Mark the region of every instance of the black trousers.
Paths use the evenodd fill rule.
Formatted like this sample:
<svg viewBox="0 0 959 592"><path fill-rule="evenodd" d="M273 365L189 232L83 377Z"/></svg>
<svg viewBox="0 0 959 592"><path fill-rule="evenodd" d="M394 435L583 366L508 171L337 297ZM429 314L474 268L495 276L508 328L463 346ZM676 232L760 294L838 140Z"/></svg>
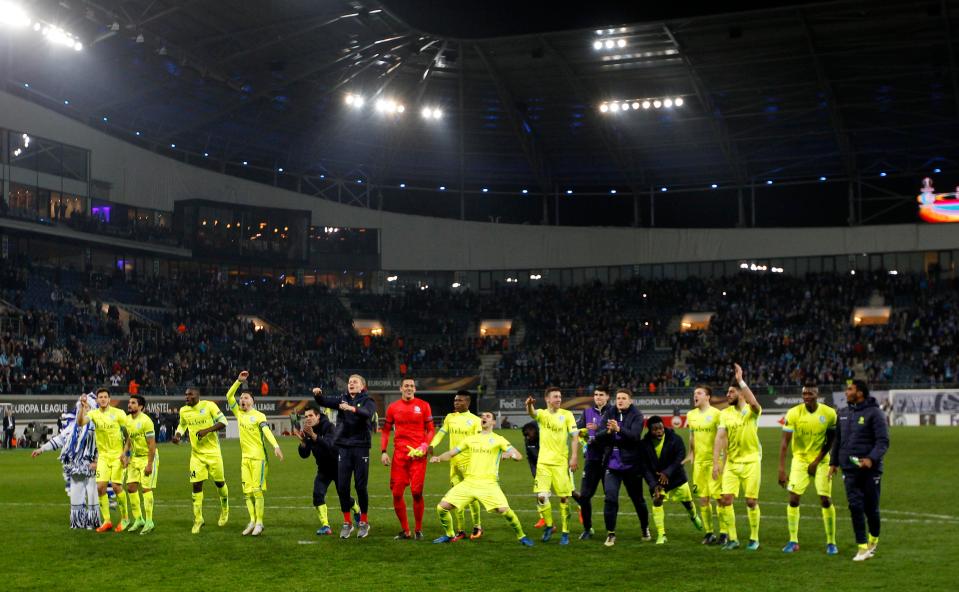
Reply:
<svg viewBox="0 0 959 592"><path fill-rule="evenodd" d="M331 483L335 485L337 483L336 468L325 468L327 469L318 470L314 480L312 497L314 506L318 506L326 504L326 495ZM348 497L349 507L352 508L354 501L352 497Z"/></svg>
<svg viewBox="0 0 959 592"><path fill-rule="evenodd" d="M583 526L585 531L589 531L592 527L592 498L595 494L598 488L599 484L603 481L604 471L602 460L590 460L585 462L582 479L579 498L577 500L582 510Z"/></svg>
<svg viewBox="0 0 959 592"><path fill-rule="evenodd" d="M369 449L359 448L340 448L338 458L338 469L336 479L336 487L342 512L349 512L353 504L350 488L351 478L355 484L356 497L361 513L366 514L368 510L369 497L368 492L369 461L370 453Z"/></svg>
<svg viewBox="0 0 959 592"><path fill-rule="evenodd" d="M879 508L881 484L881 473L872 469L857 469L843 470L843 479L854 532L858 544L864 544L868 543L867 532L867 522L868 524L868 533L875 537L880 535L880 513Z"/></svg>
<svg viewBox="0 0 959 592"><path fill-rule="evenodd" d="M621 485L625 485L627 493L632 502L644 531L649 528L649 520L648 509L643 494L643 481L638 472L614 470L605 471L603 482L605 492L604 511L604 520L607 531L612 532L616 531L616 525L619 508L619 493Z"/></svg>

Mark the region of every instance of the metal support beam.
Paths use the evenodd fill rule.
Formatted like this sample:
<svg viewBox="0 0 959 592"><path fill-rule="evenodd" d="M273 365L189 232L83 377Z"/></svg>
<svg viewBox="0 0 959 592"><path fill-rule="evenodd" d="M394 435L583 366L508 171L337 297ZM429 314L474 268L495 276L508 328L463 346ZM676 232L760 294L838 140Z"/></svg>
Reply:
<svg viewBox="0 0 959 592"><path fill-rule="evenodd" d="M644 179L637 181L627 163L620 145L615 139L609 123L606 119L598 115L596 122L599 125L586 127L596 130L611 160L623 176L633 195L637 199L643 193L642 186ZM539 39L544 50L561 70L568 84L573 90L578 100L585 104L591 104L596 93L592 90L572 68L568 61L541 35ZM635 227L641 225L637 209L637 215L634 220Z"/></svg>
<svg viewBox="0 0 959 592"><path fill-rule="evenodd" d="M747 172L735 144L731 139L729 131L722 114L719 113L717 107L709 95L702 80L684 47L678 40L668 25L663 24L663 30L681 56L688 77L696 95L702 106L711 117L710 122L733 178L739 186L745 185L747 178Z"/></svg>
<svg viewBox="0 0 959 592"><path fill-rule="evenodd" d="M857 176L857 169L855 156L840 108L832 84L827 75L817 52L811 28L805 15L802 11L797 11L806 39L810 57L813 63L820 89L824 96L828 109L830 120L835 136L835 140L840 152L846 177L853 178ZM851 226L854 222L854 216L849 221Z"/></svg>
<svg viewBox="0 0 959 592"><path fill-rule="evenodd" d="M494 84L501 104L506 114L513 132L527 160L532 173L544 192L553 184L549 166L534 140L532 133L527 133L524 129L525 120L523 114L519 112L515 100L504 81L478 43L472 46L487 70ZM464 60L465 56L460 55L460 60Z"/></svg>
<svg viewBox="0 0 959 592"><path fill-rule="evenodd" d="M463 46L461 42L458 47L460 64L458 80L458 111L459 169L460 219L465 221L465 66L463 63L465 56L463 52Z"/></svg>

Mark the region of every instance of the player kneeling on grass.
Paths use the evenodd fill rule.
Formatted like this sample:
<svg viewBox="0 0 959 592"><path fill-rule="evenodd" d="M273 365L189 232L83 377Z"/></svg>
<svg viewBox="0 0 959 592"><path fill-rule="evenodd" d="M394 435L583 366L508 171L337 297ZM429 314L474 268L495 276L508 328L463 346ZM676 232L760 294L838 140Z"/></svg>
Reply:
<svg viewBox="0 0 959 592"><path fill-rule="evenodd" d="M442 455L432 457L429 462L434 463L447 461L461 453L466 453L470 459L465 471L465 478L446 493L436 509L445 534L434 540L433 543L450 543L455 535L451 510L464 508L477 499L488 511L494 511L504 516L521 544L525 546L533 546L533 542L525 535L520 521L513 510L509 508L507 500L498 482L498 468L501 455L517 461L522 460L522 455L503 437L492 432L496 419L493 412L485 412L480 415L482 432L466 437L460 444Z"/></svg>
<svg viewBox="0 0 959 592"><path fill-rule="evenodd" d="M283 461L283 453L267 423L265 415L254 408L254 401L252 393L249 388L244 386L238 402L235 396L240 387L244 385L249 375L249 371L242 371L226 394L229 408L238 420L241 452L241 481L250 518L250 522L241 534L257 536L263 531L264 501L263 493L267 488L266 480L268 463L264 445L264 437L272 446L276 457Z"/></svg>
<svg viewBox="0 0 959 592"><path fill-rule="evenodd" d="M658 532L657 545L666 544L665 516L663 501L678 501L682 504L694 526L699 531L703 531L703 523L697 514L692 502L692 495L682 463L685 457L685 446L682 439L675 434L674 430L665 428L662 418L658 416L651 416L647 422L647 432L642 441L642 447L645 458L643 465L644 476L649 486L653 503L652 516Z"/></svg>

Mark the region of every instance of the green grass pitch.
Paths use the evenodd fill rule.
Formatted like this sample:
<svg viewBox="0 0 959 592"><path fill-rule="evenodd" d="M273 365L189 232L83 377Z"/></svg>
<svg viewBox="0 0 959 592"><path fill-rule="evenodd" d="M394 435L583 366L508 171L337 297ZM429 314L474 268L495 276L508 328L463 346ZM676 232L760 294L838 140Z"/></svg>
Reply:
<svg viewBox="0 0 959 592"><path fill-rule="evenodd" d="M955 548L959 540L959 514L954 497L959 485L959 428L893 428L882 493L883 531L876 559L853 564L854 545L841 482L834 483L840 557L825 556L820 512L814 494L803 497L800 553L788 557L779 551L786 540L785 493L776 482L779 430L760 429L765 450L760 551L725 552L700 545L701 535L693 529L678 505L667 504L668 544L661 547L639 541L638 521L624 492L616 547L603 547L602 489L593 500L597 537L587 543L576 540L581 526L572 524L573 542L567 547L540 543L528 463L505 461L500 472L504 490L537 546L529 550L518 545L502 517L484 514L485 535L480 541L438 546L428 541L440 534L434 507L447 488L448 465L431 465L427 473L426 542L391 540L399 529L390 501L387 472L374 453L371 465L371 536L364 540L314 536L317 525L310 498L315 463L297 457L295 439L283 438L286 462L271 460L264 535L256 539L239 535L248 519L239 484L239 449L236 441L225 441L223 449L231 495L231 522L223 528L216 527L216 495L211 483L206 486L205 513L207 524L200 535L192 535L187 446L159 445L162 461L156 498L156 531L146 536L68 530L68 505L55 453L31 459L27 451L0 451L0 520L3 544L0 554L0 589L8 591L66 589L179 590L551 590L602 587L625 590L662 586L668 590L846 590L955 589ZM741 540L748 534L744 504L738 500L736 506ZM334 532L339 527L337 498L333 492L329 500ZM504 432L513 442L520 443L519 431Z"/></svg>

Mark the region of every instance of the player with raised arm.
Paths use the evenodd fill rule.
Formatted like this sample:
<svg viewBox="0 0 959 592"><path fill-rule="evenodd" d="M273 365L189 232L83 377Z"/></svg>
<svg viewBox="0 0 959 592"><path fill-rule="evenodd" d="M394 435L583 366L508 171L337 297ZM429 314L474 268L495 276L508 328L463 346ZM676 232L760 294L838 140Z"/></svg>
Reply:
<svg viewBox="0 0 959 592"><path fill-rule="evenodd" d="M432 457L434 448L441 443L445 435L449 434L449 444L450 450L455 448L468 437L481 431L481 421L479 417L470 412L471 395L468 391L462 390L456 393L453 400L454 412L447 415L429 445L428 454ZM463 452L450 459L450 487L453 487L465 479L465 471L470 459L468 453ZM480 504L475 500L468 504L470 511L473 527L469 539L474 540L482 536ZM465 508L457 507L454 512L455 522L455 534L453 538L454 543L466 537Z"/></svg>
<svg viewBox="0 0 959 592"><path fill-rule="evenodd" d="M561 534L560 545L569 544L569 527L570 511L568 500L572 493L572 472L578 468L579 429L572 413L565 409L561 409L562 395L559 387L548 387L545 392L546 409L536 409L534 396L529 396L526 401L526 408L528 415L536 421L540 429L540 450L533 490L537 497L537 509L540 516L546 522L542 539L543 543L549 541L554 531L551 507L549 500L551 489L559 497Z"/></svg>
<svg viewBox="0 0 959 592"><path fill-rule="evenodd" d="M367 514L369 505L368 483L370 450L372 442L371 434L375 427L376 405L368 395L366 381L362 376L354 374L349 377L347 383L347 393L340 395L324 396L320 388L312 388L315 402L322 407L338 410L334 445L339 449L336 485L344 520L339 537L347 540L354 530L350 489L351 478L355 486L357 502L360 508L360 519L357 528L357 538L364 538L368 536L370 528Z"/></svg>
<svg viewBox="0 0 959 592"><path fill-rule="evenodd" d="M110 515L110 505L107 489L110 483L114 484L116 492L119 517L116 527L116 532L122 532L129 524L127 508L127 493L122 487L124 480L124 466L122 460L125 438L126 413L111 405L111 396L108 389L102 387L96 391L97 408L83 414L78 414L77 423L82 426L91 421L96 427L95 434L98 453L96 476L96 484L100 511L102 516L102 524L95 530L100 533L106 532L114 528Z"/></svg>
<svg viewBox="0 0 959 592"><path fill-rule="evenodd" d="M190 478L192 489L192 502L194 521L192 528L193 535L199 533L204 523L202 511L203 503L203 484L208 478L212 480L219 494L220 510L218 525L222 527L228 522L229 512L228 489L225 481L223 460L217 432L225 430L227 420L218 406L210 400L200 400L199 388L189 386L185 392L185 404L179 409L179 424L171 440L173 444L179 444L185 431L188 433L191 446L190 467Z"/></svg>
<svg viewBox="0 0 959 592"><path fill-rule="evenodd" d="M513 510L509 508L508 502L498 482L498 470L501 457L507 457L517 461L522 460L522 455L503 437L492 432L496 419L494 412L484 412L480 415L482 432L464 438L457 446L439 456L431 457L430 462L436 463L449 460L463 453L469 453L469 461L465 469L464 479L447 492L437 507L438 516L445 533L432 542L437 543L450 543L454 537L453 522L451 511L477 501L483 504L487 511L494 511L504 516L521 544L530 548L534 543L525 535L520 521Z"/></svg>
<svg viewBox="0 0 959 592"><path fill-rule="evenodd" d="M734 381L727 391L728 407L721 412L713 452L713 478L718 479L722 475L720 510L720 520L727 530L729 540L721 549L732 550L739 547L732 500L742 491L746 501L748 518L750 526L750 538L746 548L754 551L759 549L760 510L758 504L761 479L761 465L762 451L758 436L758 419L762 412L762 408L743 378L743 370L738 364L734 364ZM725 452L725 463L721 460Z"/></svg>
<svg viewBox="0 0 959 592"><path fill-rule="evenodd" d="M142 528L140 535L147 534L156 528L153 520L154 500L154 490L157 486L159 467L159 457L156 445L154 424L146 412L145 398L141 395L131 395L128 404L128 414L126 420L126 440L122 456L122 462L126 470L126 485L133 522L127 530L132 532ZM142 493L142 517L140 498Z"/></svg>
<svg viewBox="0 0 959 592"><path fill-rule="evenodd" d="M252 393L245 385L250 373L245 370L240 373L226 395L229 408L237 419L240 439L241 455L241 481L250 518L250 522L241 534L257 536L263 532L264 502L264 493L267 489L268 459L265 446L265 441L272 445L275 456L283 461L283 453L267 423L265 415L254 408L254 401ZM235 394L243 387L238 402Z"/></svg>
<svg viewBox="0 0 959 592"><path fill-rule="evenodd" d="M836 434L837 411L818 402L818 387L814 384L807 384L802 391L803 403L791 408L785 416L779 456L778 483L789 491L789 502L787 508L787 520L789 540L782 552L791 553L799 550L798 538L801 496L813 479L820 499L826 538L826 553L830 555L838 554L836 543L836 512L832 502L832 478L829 472L830 451ZM788 480L785 468L785 456L791 443L792 459Z"/></svg>
<svg viewBox="0 0 959 592"><path fill-rule="evenodd" d="M692 489L699 502L701 517L706 533L701 544L710 545L727 543L725 529L720 528L718 512L719 506L721 478L713 478L713 451L719 420L720 411L710 404L712 391L709 386L699 385L694 389L693 398L695 407L687 413L687 426L690 430L688 451L683 463L692 463ZM716 502L716 520L714 529L712 501ZM720 530L719 538L716 537L715 530Z"/></svg>
<svg viewBox="0 0 959 592"><path fill-rule="evenodd" d="M390 486L394 509L402 529L395 539L410 539L423 540L422 525L425 506L423 494L427 460L426 453L434 434L434 426L429 403L415 397L416 389L415 379L405 377L401 382L401 398L388 406L382 431L381 460L384 466L390 467ZM414 534L410 533L407 511L404 497L407 486L411 492L414 514ZM391 432L395 429L394 447L392 460L387 452Z"/></svg>

